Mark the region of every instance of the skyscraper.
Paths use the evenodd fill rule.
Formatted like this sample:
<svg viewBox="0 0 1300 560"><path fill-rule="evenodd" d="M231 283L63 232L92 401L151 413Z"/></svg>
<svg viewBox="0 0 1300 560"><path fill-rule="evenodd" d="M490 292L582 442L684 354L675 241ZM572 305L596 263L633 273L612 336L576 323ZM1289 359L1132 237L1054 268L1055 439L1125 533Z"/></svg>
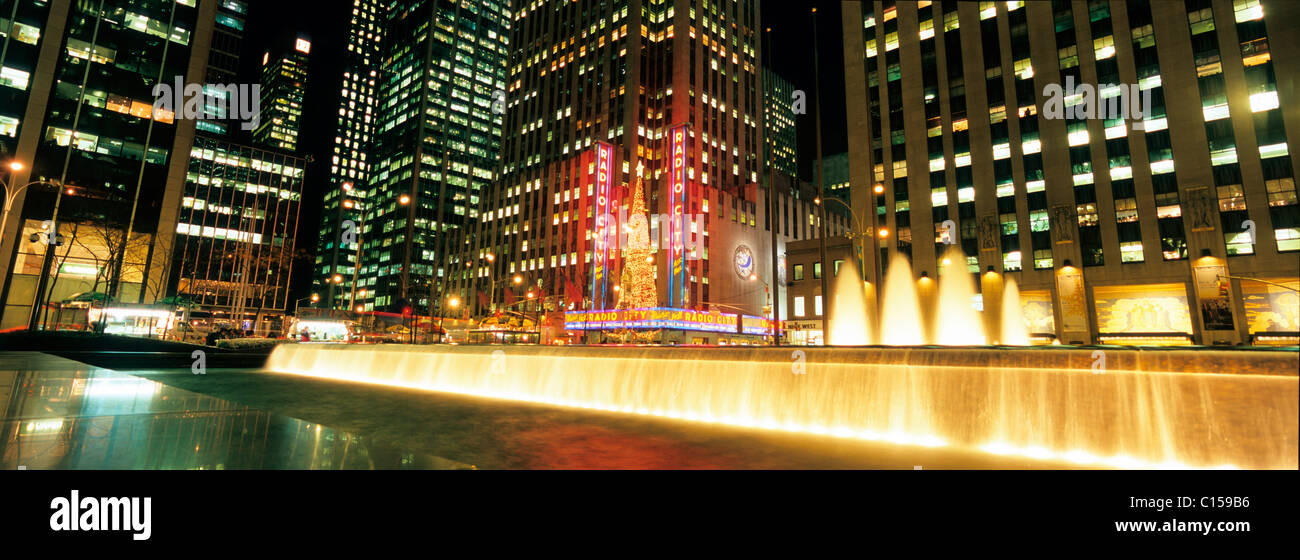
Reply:
<svg viewBox="0 0 1300 560"><path fill-rule="evenodd" d="M275 48L264 53L262 59L260 117L254 136L256 142L265 146L293 151L297 150L308 68L308 59L312 44L307 38L296 35L285 35Z"/></svg>
<svg viewBox="0 0 1300 560"><path fill-rule="evenodd" d="M193 145L176 231L176 250L171 267L177 293L200 310L213 313L214 319L259 334L276 333L287 304L306 160L289 152L239 143L208 134L198 134Z"/></svg>
<svg viewBox="0 0 1300 560"><path fill-rule="evenodd" d="M1245 342L1261 333L1297 330L1294 311L1279 302L1294 296L1300 240L1291 142L1298 126L1295 94L1279 76L1296 76L1295 45L1283 30L1298 17L1295 4L1265 0L1188 0L1181 2L1138 0L1055 0L1051 2L850 2L844 4L845 68L849 123L850 184L855 208L879 221L878 251L868 251L873 282L895 254L909 257L913 271L935 271L951 245L963 248L970 273L1003 275L1019 283L1021 304L1031 331L1066 342ZM995 303L985 299L985 314L997 313Z"/></svg>
<svg viewBox="0 0 1300 560"><path fill-rule="evenodd" d="M512 14L505 0L486 0L471 3L448 0L397 0L389 3L385 16L385 35L376 85L379 106L367 167L365 200L360 202L364 216L360 225L361 263L358 304L370 309L417 312L435 307L450 268L462 266L454 255L464 223L477 217L480 194L496 176L501 135L501 109L493 104L503 98Z"/></svg>
<svg viewBox="0 0 1300 560"><path fill-rule="evenodd" d="M204 117L196 126L199 132L221 135L230 134L232 126L239 125L228 121L237 119L238 115L230 115L231 101L237 101L229 90L219 86L237 83L240 70L240 55L246 18L248 14L248 4L241 0L224 0L218 4L206 73Z"/></svg>
<svg viewBox="0 0 1300 560"><path fill-rule="evenodd" d="M115 0L79 2L6 2L0 16L13 24L0 41L0 132L7 182L18 187L39 179L60 182L59 189L43 184L31 185L18 196L0 242L0 297L3 328L44 321L43 313L33 313L33 302L60 301L77 292L104 292L126 302L151 301L161 295L165 282L164 272L196 121L154 108L156 84L171 84L178 75L187 83L203 83L217 3L189 1L140 3Z"/></svg>
<svg viewBox="0 0 1300 560"><path fill-rule="evenodd" d="M377 121L378 93L376 89L387 3L377 0L355 0L352 10L348 35L348 46L344 56L341 94L339 101L333 150L330 163L331 177L324 195L321 217L321 232L316 251L314 291L322 298L322 306L333 309L348 307L352 303L353 282L359 240L343 241L344 229L348 229L349 235L360 234L370 171L369 147ZM333 282L335 273L345 280L342 284Z"/></svg>
<svg viewBox="0 0 1300 560"><path fill-rule="evenodd" d="M545 296L551 308L612 309L617 305L626 250L612 244L615 228L636 225L609 223L602 216L620 216L633 206L635 169L642 166L648 213L673 219L651 221L657 305L704 310L720 307L760 315L777 283L772 277L769 225L784 226L783 237L804 218L807 203L784 196L779 199L777 219L767 220L767 190L759 188L763 135L763 87L759 64L759 3L755 0L690 1L622 0L594 6L583 3L535 4L515 13L515 45L510 58L501 176L485 195L476 235L467 240L464 293L477 311L509 304L526 292L513 281ZM697 248L661 242L660 228L680 227L685 216L687 235L699 240Z"/></svg>
<svg viewBox="0 0 1300 560"><path fill-rule="evenodd" d="M765 130L772 150L768 160L773 168L777 171L793 177L798 177L798 156L797 135L795 125L795 101L807 102L796 98L796 91L791 83L771 70L764 67L763 73L764 97L764 118Z"/></svg>
<svg viewBox="0 0 1300 560"><path fill-rule="evenodd" d="M277 332L288 303L288 291L306 161L284 144L287 132L296 138L297 114L279 112L287 107L301 112L302 90L293 91L285 76L262 67L261 77L271 80L258 90L238 83L245 18L249 16L249 5L238 0L222 0L217 7L214 30L203 87L205 113L199 121L176 217L174 246L168 266L166 292L176 294L195 311L208 312L219 324L268 335ZM259 107L273 109L253 116L261 125L270 113L283 120L283 124L253 128L250 115L255 95ZM311 45L295 41L294 47L309 51ZM305 83L305 64L297 76ZM283 104L286 96L293 97L292 106Z"/></svg>

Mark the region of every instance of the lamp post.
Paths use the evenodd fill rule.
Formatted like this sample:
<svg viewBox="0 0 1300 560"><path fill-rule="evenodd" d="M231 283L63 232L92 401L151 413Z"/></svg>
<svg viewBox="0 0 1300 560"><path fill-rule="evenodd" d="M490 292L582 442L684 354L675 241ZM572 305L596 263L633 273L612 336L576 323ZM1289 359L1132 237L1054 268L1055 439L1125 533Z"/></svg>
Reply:
<svg viewBox="0 0 1300 560"><path fill-rule="evenodd" d="M444 324L446 312L440 314L438 325L438 332L436 333L440 342L444 340L445 336ZM448 307L454 311L459 306L460 301L458 296L452 295L446 302Z"/></svg>
<svg viewBox="0 0 1300 560"><path fill-rule="evenodd" d="M763 280L755 273L751 273L750 278L749 276L750 281L758 281L763 283L765 291L765 306L764 315L770 313L773 308L770 285L767 281ZM776 320L774 315L773 319L772 333L774 344L777 340L777 333L779 330L776 325Z"/></svg>
<svg viewBox="0 0 1300 560"><path fill-rule="evenodd" d="M816 161L817 193L818 198L824 197L824 183L822 153L819 55L817 35L818 27L817 8L813 6L812 11L813 42L814 116ZM819 223L818 231L820 260L824 269L827 264L827 252L826 241L827 229L825 205L819 204ZM822 315L824 328L828 328L830 324L830 317L833 306L830 297L828 275L823 272L821 276L821 289L823 296L824 306Z"/></svg>
<svg viewBox="0 0 1300 560"><path fill-rule="evenodd" d="M489 314L495 311L495 264L494 266L495 256L493 253L488 253L485 257L489 264L488 271L490 279L489 306L488 312Z"/></svg>
<svg viewBox="0 0 1300 560"><path fill-rule="evenodd" d="M848 236L851 239L855 239L862 242L861 251L865 255L866 247L864 241L869 238L874 239L865 227L865 222L852 208L848 203L834 196L827 196L823 199L828 202L834 202L844 207L849 213L854 225L853 229ZM859 273L865 277L862 260L859 258ZM820 205L823 198L819 198L815 201ZM872 270L878 276L879 270ZM873 263L876 260L873 256Z"/></svg>
<svg viewBox="0 0 1300 560"><path fill-rule="evenodd" d="M295 299L295 313L299 307L300 302L310 299L314 303L319 301L319 294L313 294L307 297Z"/></svg>
<svg viewBox="0 0 1300 560"><path fill-rule="evenodd" d="M7 220L16 199L20 193L35 185L46 185L55 187L57 192L55 212L52 219L53 226L50 239L47 248L42 270L47 272L53 258L52 248L58 239L57 212L58 201L63 193L63 183L58 180L41 180L29 182L18 187L12 184L14 176L25 168L24 164L15 160L10 160L5 167L9 170L10 182L0 181L0 185L5 191L3 214L0 218L0 236L7 230ZM43 273L40 277L29 323L29 330L34 330L42 315L40 311L44 304L42 296L48 275Z"/></svg>
<svg viewBox="0 0 1300 560"><path fill-rule="evenodd" d="M353 266L353 271L351 287L351 296L349 306L350 311L356 309L356 299L358 290L358 286L361 251L361 236L364 230L364 213L356 202L350 199L343 201L343 207L350 209L356 207L358 210L359 219L357 227L357 232L356 247ZM344 183L343 188L346 191L350 191L352 187L351 183Z"/></svg>
<svg viewBox="0 0 1300 560"><path fill-rule="evenodd" d="M0 181L0 187L5 188L5 196L3 210L3 216L0 220L0 235L4 232L7 227L7 220L14 202L19 194L28 188L35 185L46 185L60 188L62 184L55 180L51 181L41 180L37 180L12 189L9 184L4 181ZM14 171L20 171L23 167L21 163L17 162L11 162L8 167Z"/></svg>

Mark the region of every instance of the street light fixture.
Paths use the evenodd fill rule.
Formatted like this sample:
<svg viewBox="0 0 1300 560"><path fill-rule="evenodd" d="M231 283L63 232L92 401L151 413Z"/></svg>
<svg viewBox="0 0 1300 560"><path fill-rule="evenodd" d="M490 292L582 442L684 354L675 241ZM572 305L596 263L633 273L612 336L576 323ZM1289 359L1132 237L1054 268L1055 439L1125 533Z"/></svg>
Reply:
<svg viewBox="0 0 1300 560"><path fill-rule="evenodd" d="M14 188L8 183L4 181L0 181L0 187L4 187L5 195L3 209L3 215L0 219L0 235L6 230L8 216L18 195L31 186L42 184L56 187L56 189L63 186L58 180L39 180L30 182L24 185ZM23 170L25 165L15 160L8 162L7 167L13 172L17 172ZM72 194L70 188L68 194Z"/></svg>

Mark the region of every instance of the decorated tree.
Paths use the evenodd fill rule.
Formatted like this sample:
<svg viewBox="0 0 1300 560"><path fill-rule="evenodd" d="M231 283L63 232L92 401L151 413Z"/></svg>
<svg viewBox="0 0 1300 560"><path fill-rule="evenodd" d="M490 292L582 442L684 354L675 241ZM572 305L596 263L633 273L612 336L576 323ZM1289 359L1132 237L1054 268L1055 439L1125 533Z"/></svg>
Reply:
<svg viewBox="0 0 1300 560"><path fill-rule="evenodd" d="M628 309L650 308L658 306L654 265L654 257L650 240L650 231L643 182L644 167L638 162L634 188L627 220L625 225L627 236L627 250L620 281L623 288L623 293L618 307Z"/></svg>

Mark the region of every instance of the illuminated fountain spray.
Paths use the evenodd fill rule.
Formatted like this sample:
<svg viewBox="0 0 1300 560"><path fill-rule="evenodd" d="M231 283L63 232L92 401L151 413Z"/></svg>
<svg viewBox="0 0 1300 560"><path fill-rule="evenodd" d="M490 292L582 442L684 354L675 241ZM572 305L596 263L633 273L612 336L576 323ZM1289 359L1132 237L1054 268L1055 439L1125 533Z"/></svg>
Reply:
<svg viewBox="0 0 1300 560"><path fill-rule="evenodd" d="M283 344L275 348L265 367L274 372L599 411L909 445L938 446L1085 465L1128 468L1222 467L1297 468L1297 368L1295 355L1261 356L1219 351L1109 351L1109 367L1102 375L1088 369L1093 349L1015 352L989 348L802 348L807 364L792 370L790 348L714 348L355 345ZM1262 368L1279 374L1222 373L1206 364L1250 365L1249 360L1272 360Z"/></svg>
<svg viewBox="0 0 1300 560"><path fill-rule="evenodd" d="M885 345L902 346L921 345L925 343L921 321L921 311L909 261L901 255L895 254L889 265L884 285L884 300L881 311L881 343Z"/></svg>
<svg viewBox="0 0 1300 560"><path fill-rule="evenodd" d="M1002 318L1000 345L1026 346L1030 344L1029 333L1024 321L1023 315L1020 305L1018 287L1014 279L1007 277L1003 294L1001 319Z"/></svg>
<svg viewBox="0 0 1300 560"><path fill-rule="evenodd" d="M873 340L868 315L868 309L864 284L861 281L855 266L841 266L835 281L833 303L834 307L828 332L828 343L837 346L858 346L871 344Z"/></svg>
<svg viewBox="0 0 1300 560"><path fill-rule="evenodd" d="M936 322L933 329L938 344L955 346L982 345L987 343L981 316L972 306L975 292L971 275L966 268L966 259L959 249L954 248L944 257L941 267L942 272L939 287L938 306L934 314Z"/></svg>

